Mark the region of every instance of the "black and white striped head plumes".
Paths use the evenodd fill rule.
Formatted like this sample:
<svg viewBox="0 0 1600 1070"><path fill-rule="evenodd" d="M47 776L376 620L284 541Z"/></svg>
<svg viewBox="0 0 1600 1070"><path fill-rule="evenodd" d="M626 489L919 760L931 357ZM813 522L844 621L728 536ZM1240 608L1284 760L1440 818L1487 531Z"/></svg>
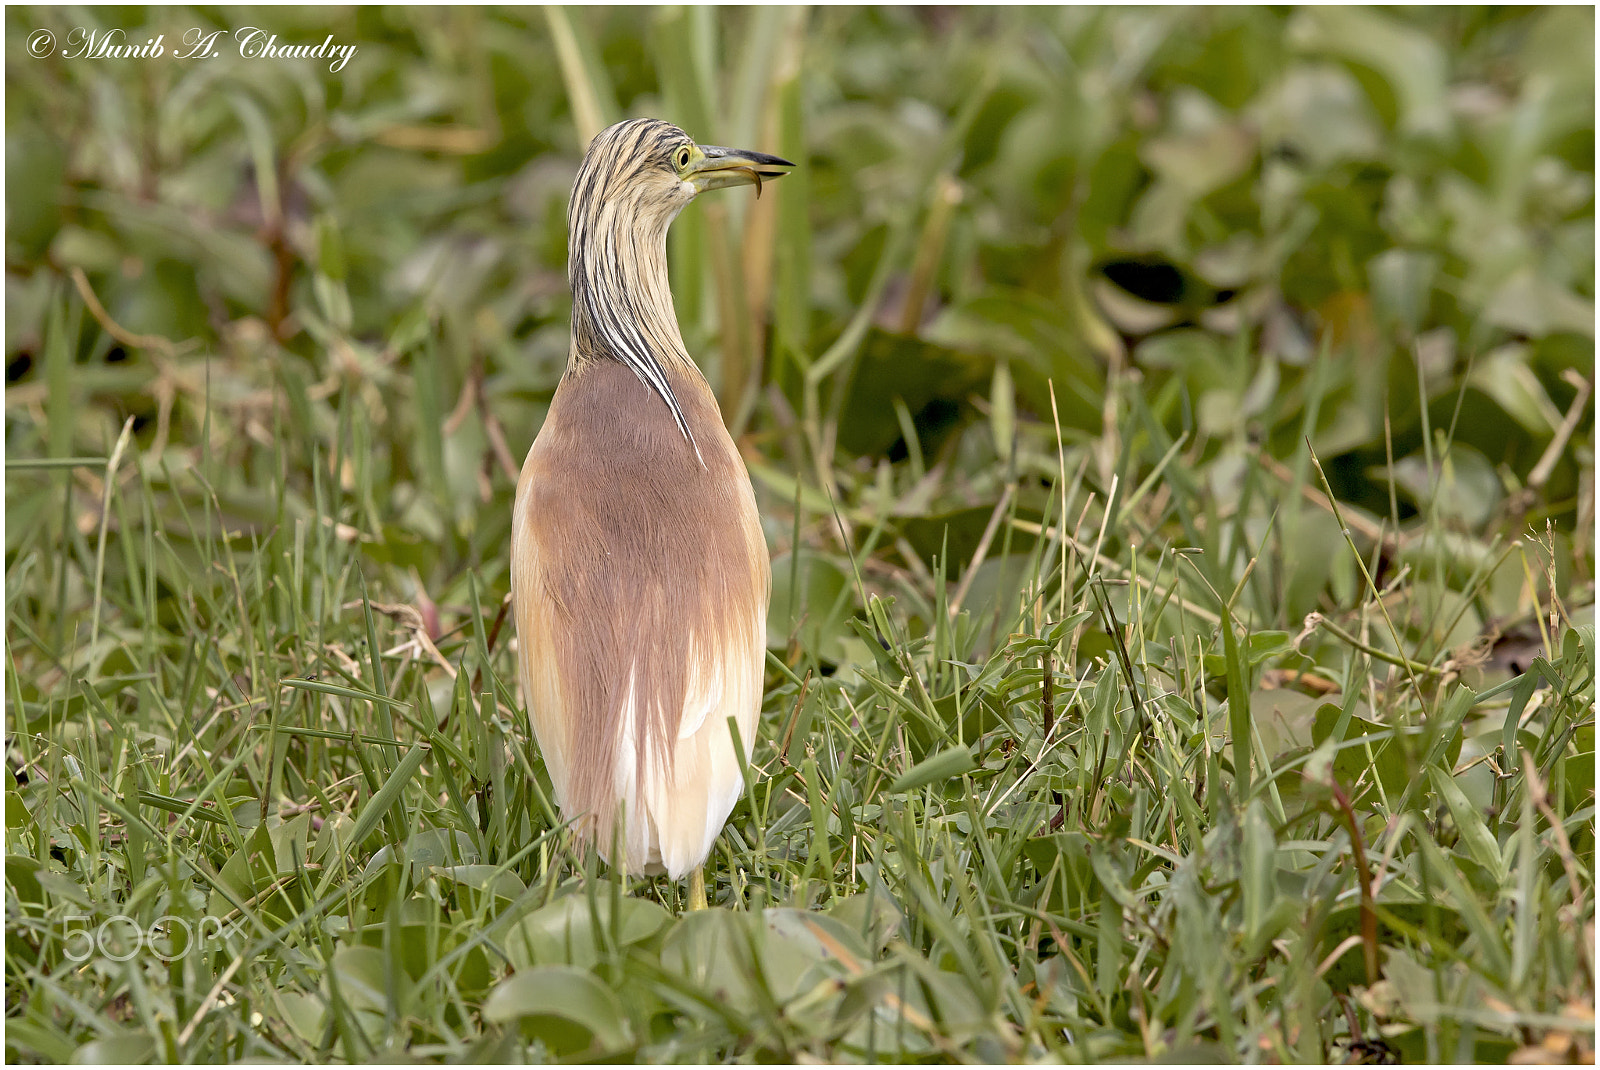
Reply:
<svg viewBox="0 0 1600 1070"><path fill-rule="evenodd" d="M613 125L595 136L580 166L569 207L569 278L573 294L571 363L610 358L624 363L667 405L686 440L694 446L694 439L666 371L675 360L683 370L695 369L681 338L669 287L665 237L672 220L699 191L755 183L787 174L788 161L761 153L697 145L682 129L661 120L635 119Z"/></svg>
<svg viewBox="0 0 1600 1070"><path fill-rule="evenodd" d="M573 293L572 354L574 361L607 357L623 362L667 404L686 439L694 441L662 365L674 360L690 363L676 320L668 279L665 240L669 224L698 191L680 176L679 166L695 143L680 128L660 120L636 119L613 125L594 137L581 164L569 206L569 278Z"/></svg>

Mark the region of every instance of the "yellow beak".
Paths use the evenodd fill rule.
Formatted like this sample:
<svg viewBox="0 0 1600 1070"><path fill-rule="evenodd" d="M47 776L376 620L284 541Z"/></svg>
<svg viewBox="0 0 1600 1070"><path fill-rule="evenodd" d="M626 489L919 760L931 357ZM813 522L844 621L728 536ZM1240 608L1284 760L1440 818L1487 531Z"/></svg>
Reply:
<svg viewBox="0 0 1600 1070"><path fill-rule="evenodd" d="M740 150L717 146L704 145L699 147L704 156L694 163L685 178L695 186L697 192L748 184L756 185L759 198L763 180L782 177L795 167L793 163L778 156L747 150Z"/></svg>

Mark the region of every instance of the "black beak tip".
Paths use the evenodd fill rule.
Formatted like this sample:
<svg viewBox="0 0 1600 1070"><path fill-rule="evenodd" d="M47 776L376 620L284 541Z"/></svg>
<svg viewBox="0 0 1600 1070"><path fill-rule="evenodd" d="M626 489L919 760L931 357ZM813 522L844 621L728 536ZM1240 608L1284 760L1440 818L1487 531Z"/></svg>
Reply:
<svg viewBox="0 0 1600 1070"><path fill-rule="evenodd" d="M717 146L703 146L701 148L708 158L715 159L728 156L736 156L749 161L763 178L775 178L786 174L788 170L770 170L774 168L792 169L797 166L792 162L779 156L748 150L738 150Z"/></svg>

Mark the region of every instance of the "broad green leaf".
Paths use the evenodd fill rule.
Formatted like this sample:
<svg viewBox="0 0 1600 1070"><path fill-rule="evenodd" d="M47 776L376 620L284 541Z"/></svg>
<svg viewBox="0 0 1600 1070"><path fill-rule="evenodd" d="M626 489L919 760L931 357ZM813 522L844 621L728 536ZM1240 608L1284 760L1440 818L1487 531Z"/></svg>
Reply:
<svg viewBox="0 0 1600 1070"><path fill-rule="evenodd" d="M155 1043L151 1037L141 1032L122 1034L104 1038L81 1045L72 1055L71 1062L79 1064L114 1064L127 1065L144 1063L150 1060L156 1051Z"/></svg>
<svg viewBox="0 0 1600 1070"><path fill-rule="evenodd" d="M593 900L597 912L591 914L590 901L583 895L566 896L516 921L506 934L502 944L513 965L519 969L536 965L571 965L588 969L605 960L609 946L624 948L640 944L653 945L672 919L658 903L624 896L617 904L620 909L614 919L611 895L602 893Z"/></svg>
<svg viewBox="0 0 1600 1070"><path fill-rule="evenodd" d="M630 1030L622 1008L615 995L586 970L564 965L543 965L524 969L507 978L492 990L483 1007L484 1018L491 1022L519 1024L525 1036L539 1038L557 1054L572 1054L623 1047L629 1043Z"/></svg>

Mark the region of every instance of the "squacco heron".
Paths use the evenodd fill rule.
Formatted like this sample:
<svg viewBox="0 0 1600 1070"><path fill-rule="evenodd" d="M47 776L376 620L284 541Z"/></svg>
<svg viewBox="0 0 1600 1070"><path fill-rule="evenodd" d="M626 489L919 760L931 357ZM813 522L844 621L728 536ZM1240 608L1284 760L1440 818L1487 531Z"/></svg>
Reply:
<svg viewBox="0 0 1600 1070"><path fill-rule="evenodd" d="M707 383L684 347L668 283L666 233L675 216L700 192L778 178L794 165L765 153L698 145L675 125L638 118L614 125L594 137L578 171L568 211L572 333L567 367L517 483L512 532L511 581L524 699L563 814L606 860L631 872L690 874L690 906L705 906L703 864L742 790L742 775L728 722L731 717L746 748L751 747L761 704L770 565L750 479Z"/></svg>

